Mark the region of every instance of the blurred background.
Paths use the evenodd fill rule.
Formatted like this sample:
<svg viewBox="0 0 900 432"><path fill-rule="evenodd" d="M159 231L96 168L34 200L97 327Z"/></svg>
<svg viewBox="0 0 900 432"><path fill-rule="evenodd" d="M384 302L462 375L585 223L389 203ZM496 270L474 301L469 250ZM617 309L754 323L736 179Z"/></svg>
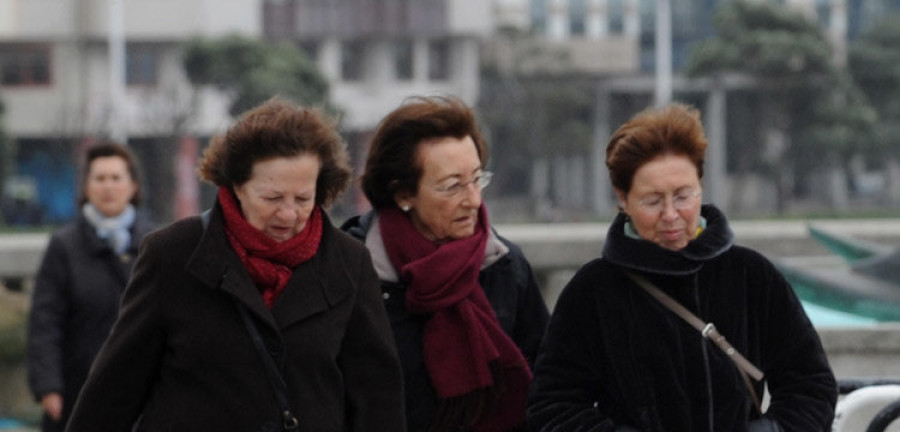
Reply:
<svg viewBox="0 0 900 432"><path fill-rule="evenodd" d="M710 144L704 182L704 199L721 207L739 225L738 236L775 259L826 254L806 233L805 221L825 218L852 221L830 229L891 249L900 235L893 221L900 209L900 0L89 0L0 0L0 226L13 237L0 244L0 267L8 288L0 292L0 364L20 361L29 277L49 229L75 217L79 166L85 148L107 138L126 144L141 158L146 212L161 224L197 213L212 203L215 189L196 180L195 165L210 137L223 132L236 115L276 94L303 104L322 107L337 116L356 170L361 172L369 138L381 117L412 95L454 94L475 107L492 150L489 167L497 175L485 193L493 223L509 225L510 237L523 243L539 271L565 269L598 255L604 227L617 211L604 164L606 139L617 126L642 108L679 100L701 108ZM22 369L0 374L0 419L10 412L26 418L37 408L21 398ZM549 235L580 254L566 263L540 240L529 237L537 228L596 222L584 231L551 231ZM336 223L369 208L356 185L331 211ZM541 277L550 286L569 275L549 272ZM879 218L874 226L858 218ZM759 225L774 220L783 225Z"/></svg>

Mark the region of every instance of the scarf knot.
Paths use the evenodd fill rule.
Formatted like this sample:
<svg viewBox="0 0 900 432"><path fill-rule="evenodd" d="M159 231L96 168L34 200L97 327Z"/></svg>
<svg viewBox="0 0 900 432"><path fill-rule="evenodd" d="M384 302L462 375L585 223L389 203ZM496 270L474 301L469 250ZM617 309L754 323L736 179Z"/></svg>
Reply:
<svg viewBox="0 0 900 432"><path fill-rule="evenodd" d="M532 374L520 350L499 324L495 313L478 281L489 233L486 209L482 204L475 232L472 236L438 245L424 237L412 224L407 215L395 208L379 210L380 228L387 255L407 286L407 309L412 313L430 315L423 333L423 357L430 378L440 400L439 418L451 411L456 418L444 419L471 427L477 431L503 431L521 425L524 420L527 392Z"/></svg>
<svg viewBox="0 0 900 432"><path fill-rule="evenodd" d="M314 207L304 228L296 235L282 242L278 242L250 224L243 216L238 201L229 187L219 187L218 199L223 211L226 237L259 290L267 306L271 308L285 288L294 268L313 257L317 251L322 237L323 225L322 209L318 206Z"/></svg>

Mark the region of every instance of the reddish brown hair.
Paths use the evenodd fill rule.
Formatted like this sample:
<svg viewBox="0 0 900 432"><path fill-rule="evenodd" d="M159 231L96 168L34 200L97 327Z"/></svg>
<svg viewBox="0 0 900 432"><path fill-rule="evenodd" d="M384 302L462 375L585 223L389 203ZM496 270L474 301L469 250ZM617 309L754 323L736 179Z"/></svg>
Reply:
<svg viewBox="0 0 900 432"><path fill-rule="evenodd" d="M626 193L630 191L635 172L644 164L659 156L667 154L682 155L688 157L697 168L698 176L702 179L707 145L698 109L681 104L673 104L662 108L650 108L639 113L626 122L613 134L608 143L606 151L606 164L613 187Z"/></svg>

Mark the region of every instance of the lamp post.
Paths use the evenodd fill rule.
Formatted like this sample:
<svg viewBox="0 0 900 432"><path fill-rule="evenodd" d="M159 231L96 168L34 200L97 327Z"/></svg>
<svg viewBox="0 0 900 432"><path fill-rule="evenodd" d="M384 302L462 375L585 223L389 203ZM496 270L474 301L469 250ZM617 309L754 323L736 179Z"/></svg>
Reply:
<svg viewBox="0 0 900 432"><path fill-rule="evenodd" d="M109 135L111 139L123 145L127 145L127 134L123 112L125 87L125 54L124 15L124 0L108 0L108 47L109 69Z"/></svg>
<svg viewBox="0 0 900 432"><path fill-rule="evenodd" d="M655 83L654 102L657 107L668 104L672 99L672 40L671 7L670 0L656 0L656 21L655 44Z"/></svg>

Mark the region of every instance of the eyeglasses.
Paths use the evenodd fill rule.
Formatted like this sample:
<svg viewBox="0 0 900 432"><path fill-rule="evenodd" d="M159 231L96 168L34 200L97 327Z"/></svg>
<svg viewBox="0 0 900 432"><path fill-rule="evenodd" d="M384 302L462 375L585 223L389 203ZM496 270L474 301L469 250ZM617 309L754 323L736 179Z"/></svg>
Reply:
<svg viewBox="0 0 900 432"><path fill-rule="evenodd" d="M493 173L488 171L483 171L467 182L455 181L454 182L432 187L435 191L448 197L455 197L463 193L469 185L473 185L478 192L490 184Z"/></svg>
<svg viewBox="0 0 900 432"><path fill-rule="evenodd" d="M674 194L671 199L673 207L678 210L684 210L693 207L697 202L702 192L698 189L692 188L680 191ZM637 205L644 211L648 213L657 213L662 212L666 204L666 195L662 194L654 194L638 200Z"/></svg>

